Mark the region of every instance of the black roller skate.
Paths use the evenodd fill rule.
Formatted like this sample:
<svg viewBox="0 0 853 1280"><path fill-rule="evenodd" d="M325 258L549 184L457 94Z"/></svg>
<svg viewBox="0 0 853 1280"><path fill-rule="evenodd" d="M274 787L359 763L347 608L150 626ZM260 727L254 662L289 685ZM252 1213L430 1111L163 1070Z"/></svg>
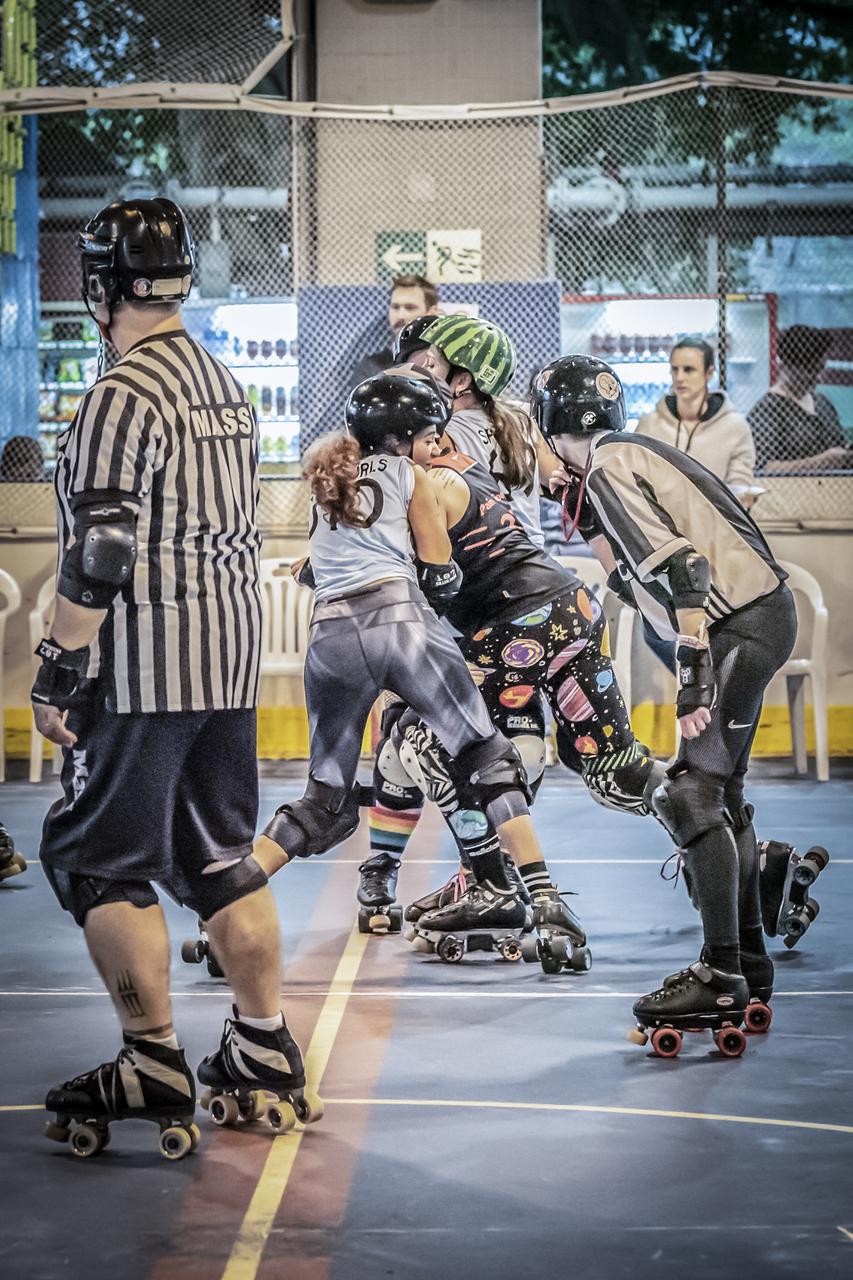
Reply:
<svg viewBox="0 0 853 1280"><path fill-rule="evenodd" d="M745 1031L755 1034L763 1034L769 1031L772 1020L772 1011L770 1004L773 990L774 970L772 959L765 953L756 953L741 951L740 956L741 969L749 990L749 998L744 1017ZM662 988L670 987L686 978L690 969L684 969L663 979ZM706 964L704 950L699 960Z"/></svg>
<svg viewBox="0 0 853 1280"><path fill-rule="evenodd" d="M226 1019L219 1050L204 1059L197 1071L199 1081L207 1087L200 1099L201 1106L210 1112L211 1119L217 1126L234 1126L240 1122L265 1121L275 1133L287 1133L299 1121L309 1125L323 1118L323 1104L317 1094L306 1090L302 1054L285 1025L271 1032L240 1022L235 1005L234 1020Z"/></svg>
<svg viewBox="0 0 853 1280"><path fill-rule="evenodd" d="M358 902L362 904L358 914L359 933L397 933L401 931L403 914L402 909L395 901L396 886L400 862L387 853L378 853L359 866L361 879L357 893Z"/></svg>
<svg viewBox="0 0 853 1280"><path fill-rule="evenodd" d="M521 935L532 928L532 914L516 887L499 889L486 880L482 884L475 883L459 898L422 915L415 926L414 948L428 954L435 952L446 963L458 963L466 952L497 950L504 960L516 961L521 958Z"/></svg>
<svg viewBox="0 0 853 1280"><path fill-rule="evenodd" d="M463 896L475 881L472 870L461 865L459 870L441 886L411 903L405 908L404 917L406 921L414 924L425 914L457 901ZM407 932L410 941L415 938L415 930Z"/></svg>
<svg viewBox="0 0 853 1280"><path fill-rule="evenodd" d="M758 844L760 863L759 889L764 932L771 937L782 935L785 947L793 949L819 914L819 903L810 897L810 888L830 860L828 852L820 846L811 847L805 855L801 855L789 844L776 841L763 841Z"/></svg>
<svg viewBox="0 0 853 1280"><path fill-rule="evenodd" d="M225 975L212 949L211 944L206 932L204 922L199 918L198 927L200 936L196 939L187 939L181 945L181 957L184 962L190 964L200 964L206 960L208 973L211 977L222 979Z"/></svg>
<svg viewBox="0 0 853 1280"><path fill-rule="evenodd" d="M657 1056L675 1058L681 1050L684 1032L712 1031L717 1049L726 1057L740 1057L745 1050L747 1041L741 1027L749 1001L750 995L746 979L740 975L725 973L708 965L700 959L682 972L671 976L659 989L640 998L632 1008L638 1025L628 1033L628 1040L641 1045L648 1043L650 1030L653 1053Z"/></svg>
<svg viewBox="0 0 853 1280"><path fill-rule="evenodd" d="M564 969L576 972L587 972L591 967L591 955L585 932L579 920L563 900L563 895L556 889L535 891L532 896L532 905L536 935L525 939L522 946L522 957L527 962L539 962L546 974L555 974Z"/></svg>
<svg viewBox="0 0 853 1280"><path fill-rule="evenodd" d="M131 1119L149 1120L160 1125L160 1153L169 1160L181 1159L196 1148L200 1139L200 1130L193 1120L196 1100L194 1079L182 1051L147 1040L132 1040L125 1036L125 1045L114 1062L106 1063L48 1091L45 1108L56 1113L56 1119L46 1125L46 1136L54 1141L68 1142L74 1155L85 1158L96 1155L110 1143L110 1122Z"/></svg>
<svg viewBox="0 0 853 1280"><path fill-rule="evenodd" d="M6 880L24 872L27 865L23 855L16 851L13 838L0 822L0 885Z"/></svg>

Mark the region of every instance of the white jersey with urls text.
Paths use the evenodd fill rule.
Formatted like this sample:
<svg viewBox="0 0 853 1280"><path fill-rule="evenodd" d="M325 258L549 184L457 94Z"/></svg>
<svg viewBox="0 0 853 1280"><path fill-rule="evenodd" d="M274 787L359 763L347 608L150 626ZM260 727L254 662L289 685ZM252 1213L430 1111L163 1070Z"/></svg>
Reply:
<svg viewBox="0 0 853 1280"><path fill-rule="evenodd" d="M454 413L446 428L446 433L454 443L456 450L473 458L487 469L498 483L502 494L511 505L523 528L534 545L543 549L545 541L540 519L539 502L540 484L538 462L534 461L534 473L529 487L508 487L503 480L504 460L497 442L492 424L486 412L480 408Z"/></svg>
<svg viewBox="0 0 853 1280"><path fill-rule="evenodd" d="M359 465L359 511L364 523L354 527L332 522L319 506L312 504L309 538L309 554L315 581L315 598L318 602L356 593L383 579L402 578L415 582L414 551L407 514L415 483L414 468L410 458L388 455L369 455Z"/></svg>

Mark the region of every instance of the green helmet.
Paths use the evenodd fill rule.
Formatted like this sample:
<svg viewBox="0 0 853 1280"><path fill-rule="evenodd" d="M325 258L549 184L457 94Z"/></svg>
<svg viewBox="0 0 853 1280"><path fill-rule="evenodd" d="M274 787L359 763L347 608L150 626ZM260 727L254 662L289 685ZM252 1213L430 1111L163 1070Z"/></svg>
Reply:
<svg viewBox="0 0 853 1280"><path fill-rule="evenodd" d="M511 381L516 367L516 355L513 345L504 331L491 322L461 314L438 316L421 334L421 340L437 347L452 366L458 366L470 372L479 391L490 396L498 396Z"/></svg>

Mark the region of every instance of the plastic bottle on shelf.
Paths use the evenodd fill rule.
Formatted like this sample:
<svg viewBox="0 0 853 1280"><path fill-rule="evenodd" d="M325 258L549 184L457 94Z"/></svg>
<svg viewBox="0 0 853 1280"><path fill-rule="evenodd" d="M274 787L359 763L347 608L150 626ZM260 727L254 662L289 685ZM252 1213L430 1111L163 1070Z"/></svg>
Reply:
<svg viewBox="0 0 853 1280"><path fill-rule="evenodd" d="M289 345L290 357L294 360L298 360L298 342L295 338L291 340Z"/></svg>
<svg viewBox="0 0 853 1280"><path fill-rule="evenodd" d="M273 417L272 408L273 400L272 391L272 387L267 384L263 384L261 388L261 416L266 419Z"/></svg>
<svg viewBox="0 0 853 1280"><path fill-rule="evenodd" d="M282 338L278 338L275 342L274 351L276 360L279 362L283 362L287 356L287 341Z"/></svg>
<svg viewBox="0 0 853 1280"><path fill-rule="evenodd" d="M299 411L299 392L298 383L294 383L290 391L290 398L289 402L290 406L290 416L295 418L298 417Z"/></svg>
<svg viewBox="0 0 853 1280"><path fill-rule="evenodd" d="M246 349L246 353L249 360L254 362L258 358L259 352L259 344L257 340L253 338L247 339Z"/></svg>
<svg viewBox="0 0 853 1280"><path fill-rule="evenodd" d="M256 416L259 416L260 406L260 402L258 388L253 382L247 386L246 390L247 396L255 411Z"/></svg>
<svg viewBox="0 0 853 1280"><path fill-rule="evenodd" d="M277 386L275 392L275 414L277 418L284 418L287 414L288 410L287 403L287 394L283 386Z"/></svg>
<svg viewBox="0 0 853 1280"><path fill-rule="evenodd" d="M240 355L242 354L243 346L242 342L239 336L235 335L232 344L232 349L235 359L239 359Z"/></svg>
<svg viewBox="0 0 853 1280"><path fill-rule="evenodd" d="M266 361L271 360L273 353L273 344L271 339L262 339L260 346L260 350L261 358Z"/></svg>

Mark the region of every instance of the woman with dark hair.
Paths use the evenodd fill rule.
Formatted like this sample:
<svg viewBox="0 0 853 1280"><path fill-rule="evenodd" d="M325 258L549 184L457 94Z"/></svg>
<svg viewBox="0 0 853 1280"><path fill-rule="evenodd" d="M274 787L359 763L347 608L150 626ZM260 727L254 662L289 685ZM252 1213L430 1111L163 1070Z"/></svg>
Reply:
<svg viewBox="0 0 853 1280"><path fill-rule="evenodd" d="M764 490L754 482L755 449L749 424L744 416L736 412L725 392L709 390L714 371L714 354L710 345L702 339L687 337L675 344L670 356L672 391L660 399L654 410L641 417L636 428L636 433L659 440L690 455L727 484L747 510Z"/></svg>

